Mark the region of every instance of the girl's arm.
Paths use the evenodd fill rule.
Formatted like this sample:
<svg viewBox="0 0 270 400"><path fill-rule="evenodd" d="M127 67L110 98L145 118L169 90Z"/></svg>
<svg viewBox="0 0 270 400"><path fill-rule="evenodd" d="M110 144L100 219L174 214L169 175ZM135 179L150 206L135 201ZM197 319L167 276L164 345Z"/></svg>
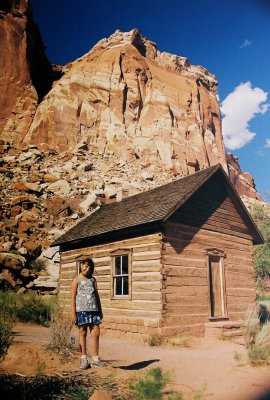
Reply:
<svg viewBox="0 0 270 400"><path fill-rule="evenodd" d="M97 300L99 311L99 315L102 320L103 316L103 315L101 303L98 291L98 289L97 284L96 279L94 283L96 294Z"/></svg>
<svg viewBox="0 0 270 400"><path fill-rule="evenodd" d="M78 284L77 277L75 277L72 282L71 287L71 313L72 323L75 324L77 323L76 308L76 296Z"/></svg>

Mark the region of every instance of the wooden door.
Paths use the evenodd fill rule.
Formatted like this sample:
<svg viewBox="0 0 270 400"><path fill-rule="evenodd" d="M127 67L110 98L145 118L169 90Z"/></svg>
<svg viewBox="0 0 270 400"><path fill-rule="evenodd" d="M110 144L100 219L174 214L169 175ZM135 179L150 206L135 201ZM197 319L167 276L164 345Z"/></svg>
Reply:
<svg viewBox="0 0 270 400"><path fill-rule="evenodd" d="M209 256L209 277L210 299L211 317L221 317L225 315L224 292L223 263L222 257L214 256Z"/></svg>

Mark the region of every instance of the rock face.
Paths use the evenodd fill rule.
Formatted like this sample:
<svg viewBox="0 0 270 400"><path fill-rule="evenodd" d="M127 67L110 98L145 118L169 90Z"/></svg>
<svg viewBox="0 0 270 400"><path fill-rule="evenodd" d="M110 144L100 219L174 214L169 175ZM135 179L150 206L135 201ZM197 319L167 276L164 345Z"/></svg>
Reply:
<svg viewBox="0 0 270 400"><path fill-rule="evenodd" d="M154 43L142 37L138 28L126 33L117 31L107 39L102 39L88 54L63 68L64 76L57 82L38 107L29 131L24 140L25 144L47 145L58 152L71 151L79 144L86 143L90 151L99 154L112 154L127 162L137 159L147 160L151 163L160 159L165 168L174 170L178 173L185 175L220 162L227 172L227 164L221 129L220 111L216 95L217 83L216 77L203 68L190 65L186 58L158 51Z"/></svg>
<svg viewBox="0 0 270 400"><path fill-rule="evenodd" d="M28 131L33 120L38 103L51 88L52 80L52 68L44 53L44 46L42 42L38 28L33 21L30 6L28 0L10 0L0 2L0 69L1 73L0 80L0 130L2 139L12 140L13 143L20 144Z"/></svg>
<svg viewBox="0 0 270 400"><path fill-rule="evenodd" d="M238 157L235 156L227 152L227 157L228 169L229 177L235 188L238 193L244 202L248 207L257 202L264 202L263 198L258 194L255 188L255 184L253 176L251 174L242 171L239 164Z"/></svg>

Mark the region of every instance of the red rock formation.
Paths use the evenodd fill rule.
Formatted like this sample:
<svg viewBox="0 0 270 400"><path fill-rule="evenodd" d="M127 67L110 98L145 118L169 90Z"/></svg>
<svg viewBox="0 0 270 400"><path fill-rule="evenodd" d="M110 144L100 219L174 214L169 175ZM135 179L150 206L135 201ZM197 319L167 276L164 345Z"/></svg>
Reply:
<svg viewBox="0 0 270 400"><path fill-rule="evenodd" d="M44 46L41 39L39 31L35 23L33 22L31 10L28 0L8 0L0 3L0 69L1 73L0 80L0 124L1 138L14 141L13 143L19 144L27 133L32 122L36 109L38 103L51 88L51 66L44 53Z"/></svg>
<svg viewBox="0 0 270 400"><path fill-rule="evenodd" d="M158 51L154 43L142 37L139 30L135 29L128 33L117 31L108 39L101 40L88 54L66 66L65 73L39 106L25 142L40 145L44 142L57 151L72 151L77 144L87 142L90 151L102 154L113 154L127 161L138 158L152 162L161 161L165 168L171 168L184 175L220 162L227 171L225 151L222 137L219 106L216 96L217 79L204 68L191 66L186 58Z"/></svg>
<svg viewBox="0 0 270 400"><path fill-rule="evenodd" d="M247 204L252 203L251 199L264 202L264 199L260 196L256 190L254 179L252 175L246 172L242 171L239 164L238 157L234 156L233 154L227 153L227 157L229 177L239 195L244 199Z"/></svg>

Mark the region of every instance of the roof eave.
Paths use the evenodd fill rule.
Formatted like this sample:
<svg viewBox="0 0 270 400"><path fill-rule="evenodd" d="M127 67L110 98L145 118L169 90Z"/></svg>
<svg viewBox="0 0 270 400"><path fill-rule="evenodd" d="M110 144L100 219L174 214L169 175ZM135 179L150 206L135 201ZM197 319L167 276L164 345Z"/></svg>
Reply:
<svg viewBox="0 0 270 400"><path fill-rule="evenodd" d="M232 184L229 178L221 166L220 171L225 179L226 185L227 183L227 188L232 196L233 200L237 202L240 206L238 210L240 214L246 221L248 226L251 230L251 232L253 239L253 243L254 245L258 244L262 244L264 243L264 239L255 222L246 207L240 196Z"/></svg>
<svg viewBox="0 0 270 400"><path fill-rule="evenodd" d="M89 240L96 240L99 238L102 240L103 237L107 237L109 235L125 232L135 228L140 229L142 229L147 226L151 227L156 225L157 227L162 223L162 219L157 219L155 220L154 220L143 223L122 228L115 229L90 236L86 236L70 240L62 241L57 242L58 238L56 241L55 240L51 246L58 246L78 243L78 244L84 241Z"/></svg>

